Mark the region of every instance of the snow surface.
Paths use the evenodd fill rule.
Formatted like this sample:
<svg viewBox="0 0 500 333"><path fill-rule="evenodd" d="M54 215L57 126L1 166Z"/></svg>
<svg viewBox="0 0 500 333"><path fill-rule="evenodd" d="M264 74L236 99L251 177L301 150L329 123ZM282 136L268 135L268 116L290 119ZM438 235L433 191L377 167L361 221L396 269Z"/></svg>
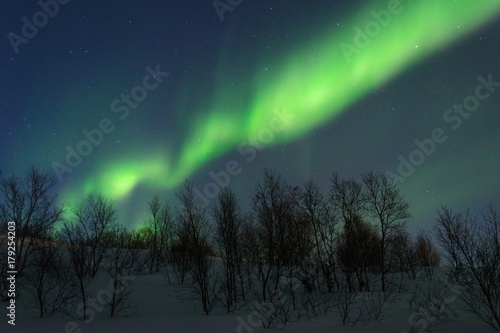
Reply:
<svg viewBox="0 0 500 333"><path fill-rule="evenodd" d="M261 326L251 326L255 321L251 314L251 310L242 310L227 314L224 309L217 308L209 315L204 315L199 306L196 302L181 302L175 298L176 284L169 285L162 273L147 275L136 276L133 281L133 302L138 304L137 314L128 317L120 316L111 319L105 309L98 313L90 323L80 320L74 320L67 316L59 314L44 318L39 318L35 309L26 309L21 297L18 301L17 307L16 326L7 325L8 316L4 315L0 323L0 332L36 332L57 333L66 332L70 333L85 332L156 332L179 333L190 332L205 333L234 333L287 332L291 333L308 332L326 333L337 332L341 333L346 332L356 333L363 332L406 332L410 331L409 321L413 312L406 299L410 296L410 292L399 295L398 300L388 312L389 317L383 320L356 324L354 327L342 325L337 309L332 308L327 316L318 317L310 320L306 317L301 318L299 322L290 323L284 330L280 328L266 329ZM442 321L438 320L425 320L428 327L427 332L495 332L495 331L461 310L457 300L446 305L458 314ZM6 313L7 302L0 302L4 313ZM244 321L249 325L242 325ZM422 280L418 283L426 283Z"/></svg>

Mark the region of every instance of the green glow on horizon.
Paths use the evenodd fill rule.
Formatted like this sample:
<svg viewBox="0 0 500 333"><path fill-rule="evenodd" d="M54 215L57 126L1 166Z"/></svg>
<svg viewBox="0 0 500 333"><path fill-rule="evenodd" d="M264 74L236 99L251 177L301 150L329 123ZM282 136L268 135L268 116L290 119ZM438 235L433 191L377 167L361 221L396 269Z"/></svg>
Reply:
<svg viewBox="0 0 500 333"><path fill-rule="evenodd" d="M342 29L336 26L328 33L299 48L293 53L276 60L275 64L261 67L269 67L270 71L257 71L257 76L267 78L258 81L258 85L251 87L253 92L250 104L243 103L235 110L231 94L224 88L218 87L214 105L198 113L205 115L193 122L183 144L179 149L179 157L171 163L162 157L168 154L158 152L150 157L132 158L116 161L101 171L99 175L87 181L84 187L85 193L98 192L115 199L126 197L137 185L146 184L161 188L174 188L206 163L227 152L269 126L275 109L285 109L295 117L285 130L275 135L274 144L295 140L328 121L335 119L349 106L377 87L386 83L414 65L482 26L500 12L500 0L489 0L456 2L452 0L424 0L403 2L402 13L391 16L393 21L386 27L382 27L379 35L370 39L370 44L347 61L339 45L343 42L354 45L355 27L364 28L365 24L375 19L369 15L370 10L380 11L387 8L388 0L373 2L371 6L362 8L365 15L357 15Z"/></svg>
<svg viewBox="0 0 500 333"><path fill-rule="evenodd" d="M173 185L169 182L168 174L168 163L161 155L153 158L148 158L146 163L141 159L133 160L109 166L101 173L99 178L90 180L85 185L85 194L95 193L97 191L105 196L118 199L127 195L139 183L146 183L153 187L163 187Z"/></svg>
<svg viewBox="0 0 500 333"><path fill-rule="evenodd" d="M168 165L168 160L162 155L149 157L146 161L140 157L123 162L109 165L103 168L98 177L92 178L86 181L82 191L68 191L64 192L63 197L64 201L80 201L89 194L101 194L108 198L115 199L123 199L140 183L147 184L152 187L164 188L175 185L170 177L164 177L169 174Z"/></svg>

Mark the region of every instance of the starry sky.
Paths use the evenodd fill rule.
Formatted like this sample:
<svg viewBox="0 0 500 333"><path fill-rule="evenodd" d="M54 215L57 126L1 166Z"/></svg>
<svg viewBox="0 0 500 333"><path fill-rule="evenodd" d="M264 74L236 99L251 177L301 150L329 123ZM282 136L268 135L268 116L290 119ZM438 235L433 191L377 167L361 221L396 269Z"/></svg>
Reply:
<svg viewBox="0 0 500 333"><path fill-rule="evenodd" d="M282 175L290 184L301 185L312 178L327 192L332 171L347 179L371 170L390 174L410 204L413 217L409 222L410 231L431 226L438 208L443 205L461 210L468 206L479 212L488 203L500 204L500 38L500 3L496 0L389 1L374 0L302 2L297 0L167 1L93 1L43 0L39 2L4 0L0 26L4 36L0 45L0 169L4 175L23 174L33 165L57 177L60 202L79 202L91 193L100 193L116 201L121 220L131 228L142 221L149 199L156 194L173 201L184 180L189 178L207 203L216 189L215 180L229 183L247 207L252 192L266 167Z"/></svg>

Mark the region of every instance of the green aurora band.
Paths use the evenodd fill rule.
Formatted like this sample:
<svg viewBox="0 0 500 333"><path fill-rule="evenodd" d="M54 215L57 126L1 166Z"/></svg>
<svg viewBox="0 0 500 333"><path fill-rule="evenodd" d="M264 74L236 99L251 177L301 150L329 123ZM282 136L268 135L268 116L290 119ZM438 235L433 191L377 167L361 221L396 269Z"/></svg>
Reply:
<svg viewBox="0 0 500 333"><path fill-rule="evenodd" d="M78 196L71 196L77 192L66 192L63 198L74 200L91 193L100 193L112 199L125 198L136 186L143 185L160 189L174 188L206 163L233 149L269 126L276 109L284 109L294 117L284 130L275 134L272 145L294 140L340 115L345 109L370 91L386 83L399 74L452 43L466 36L492 19L500 12L500 0L463 1L445 0L433 0L403 1L400 13L391 16L391 22L375 36L371 37L368 46L361 48L348 60L341 47L345 43L354 46L355 28L359 27L364 31L367 23L376 21L369 11L387 10L389 0L374 2L358 11L366 14L357 16L341 29L336 25L331 31L285 57L276 60L269 71L256 71L257 76L263 78L246 94L251 96L251 101L233 98L226 88L218 89L211 109L199 113L188 134L173 165L173 158L164 151L159 151L146 158L142 155L130 156L124 160L117 160L98 170L98 174L87 180Z"/></svg>

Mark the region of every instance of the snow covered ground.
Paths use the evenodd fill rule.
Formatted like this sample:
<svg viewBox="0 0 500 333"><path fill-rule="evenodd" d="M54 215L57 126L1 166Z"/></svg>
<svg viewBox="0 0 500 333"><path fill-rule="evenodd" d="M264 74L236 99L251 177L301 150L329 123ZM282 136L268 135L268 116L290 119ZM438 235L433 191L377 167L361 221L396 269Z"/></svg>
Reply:
<svg viewBox="0 0 500 333"><path fill-rule="evenodd" d="M411 291L396 295L396 300L386 312L385 319L357 323L354 327L350 325L343 326L337 308L332 308L326 316L320 316L310 320L304 316L299 321L288 324L285 329L279 328L264 329L248 308L227 314L220 306L209 315L205 315L197 302L181 302L174 296L177 288L174 282L170 287L163 274L156 274L136 276L133 280L133 303L137 304L137 313L132 316L121 316L110 318L106 309L94 308L95 312L90 321L76 320L61 314L56 314L50 317L39 319L36 309L27 309L21 298L17 301L16 326L8 325L6 313L7 302L0 303L4 314L0 323L0 332L44 332L48 333L109 332L156 332L179 333L183 332L216 333L305 332L329 333L334 332L350 332L354 333L365 332L411 332L410 323L413 319L416 329L427 328L426 332L495 332L493 330L470 315L461 310L460 302L455 296L453 288L441 288L444 304L443 310L447 313L449 318L435 319L423 309L421 317L417 318L414 310L411 309L408 300L413 295ZM407 286L412 290L417 282L424 287L430 283L422 279L416 282L407 280ZM101 278L102 290L106 288L106 281Z"/></svg>

